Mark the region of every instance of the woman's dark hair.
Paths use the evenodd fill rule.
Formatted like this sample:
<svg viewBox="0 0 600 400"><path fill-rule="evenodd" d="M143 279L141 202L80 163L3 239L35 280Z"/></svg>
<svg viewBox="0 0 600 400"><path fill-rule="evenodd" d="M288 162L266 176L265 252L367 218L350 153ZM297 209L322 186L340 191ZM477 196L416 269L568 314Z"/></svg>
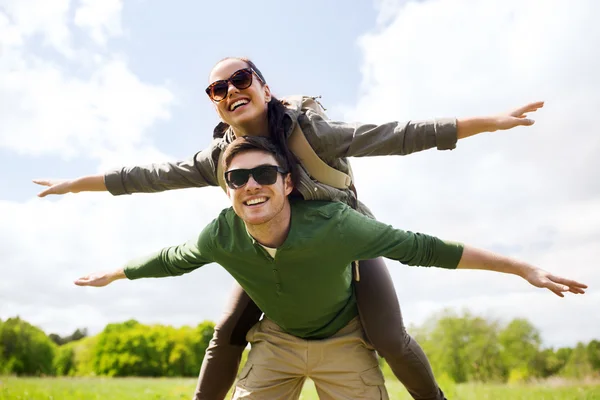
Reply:
<svg viewBox="0 0 600 400"><path fill-rule="evenodd" d="M269 137L279 148L282 153L289 161L290 165L297 165L297 159L289 149L287 145L286 130L286 124L285 113L287 103L278 99L273 95L267 106ZM219 61L219 63L226 60L233 59L239 60L247 64L248 67L252 68L262 81L261 84L265 86L266 80L262 73L254 63L250 59L242 57L227 57ZM215 128L213 134L213 138L218 138L223 137L229 125L221 121Z"/></svg>

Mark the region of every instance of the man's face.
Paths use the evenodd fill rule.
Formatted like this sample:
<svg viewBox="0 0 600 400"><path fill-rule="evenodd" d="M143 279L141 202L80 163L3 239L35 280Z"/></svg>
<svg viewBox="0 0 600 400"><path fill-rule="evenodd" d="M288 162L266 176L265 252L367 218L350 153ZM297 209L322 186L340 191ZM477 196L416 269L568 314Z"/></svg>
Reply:
<svg viewBox="0 0 600 400"><path fill-rule="evenodd" d="M276 182L271 185L262 185L256 182L255 178L250 176L247 183L242 187L237 189L227 188L227 193L232 203L233 208L235 212L246 224L253 225L259 225L267 223L280 215L288 201L287 197L291 192L293 188L289 173L285 177L278 172ZM239 169L251 169L259 166L266 165L278 166L274 157L269 153L257 150L251 150L239 154L234 157L227 169L229 171Z"/></svg>

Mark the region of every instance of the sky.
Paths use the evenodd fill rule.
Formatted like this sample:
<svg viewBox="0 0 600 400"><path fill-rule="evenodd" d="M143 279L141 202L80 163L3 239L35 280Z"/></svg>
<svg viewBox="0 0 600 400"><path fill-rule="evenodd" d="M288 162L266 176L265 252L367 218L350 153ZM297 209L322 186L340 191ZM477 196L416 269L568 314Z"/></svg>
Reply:
<svg viewBox="0 0 600 400"><path fill-rule="evenodd" d="M72 280L91 272L116 269L130 259L195 237L229 202L219 188L208 188L114 197L107 193L86 193L40 198L33 178L73 178L124 166L190 158L209 144L217 116L204 92L211 67L224 56L247 56L254 60L278 97L295 94L320 95L331 119L375 123L444 117L463 117L500 113L532 101L545 100L545 107L532 115L536 125L461 140L454 151L431 150L407 156L352 159L359 198L372 209L378 219L403 229L428 233L520 258L557 274L585 282L591 287L585 295L559 298L516 277L481 271L448 271L410 267L388 261L407 325L417 326L443 309L464 310L503 322L527 317L539 330L546 346L565 346L600 338L600 272L600 141L595 114L600 107L600 27L596 21L600 6L597 1L521 0L433 0L417 1L383 0L354 2L309 0L298 2L232 0L223 8L219 2L136 0L0 0L0 320L17 315L50 333L69 334L79 327L96 334L108 323L134 319L150 324L191 325L220 318L233 281L218 265L209 265L183 277L116 282L104 288L75 287Z"/></svg>

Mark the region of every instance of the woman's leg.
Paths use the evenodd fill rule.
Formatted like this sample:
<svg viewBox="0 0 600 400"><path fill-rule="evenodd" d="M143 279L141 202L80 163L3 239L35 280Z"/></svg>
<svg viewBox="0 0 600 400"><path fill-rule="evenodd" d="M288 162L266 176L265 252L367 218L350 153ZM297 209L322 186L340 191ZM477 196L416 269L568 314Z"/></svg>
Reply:
<svg viewBox="0 0 600 400"><path fill-rule="evenodd" d="M236 282L231 294L230 301L222 318L216 326L213 336L207 349L201 368L194 398L196 400L220 400L224 399L235 380L243 351L247 344L246 335L250 328L259 321L262 312L239 285Z"/></svg>
<svg viewBox="0 0 600 400"><path fill-rule="evenodd" d="M367 337L373 346L386 361L398 379L402 382L414 399L423 400L432 400L445 399L436 382L429 361L419 345L406 331L394 286L388 270L382 258L360 261L360 280L354 283L360 317Z"/></svg>

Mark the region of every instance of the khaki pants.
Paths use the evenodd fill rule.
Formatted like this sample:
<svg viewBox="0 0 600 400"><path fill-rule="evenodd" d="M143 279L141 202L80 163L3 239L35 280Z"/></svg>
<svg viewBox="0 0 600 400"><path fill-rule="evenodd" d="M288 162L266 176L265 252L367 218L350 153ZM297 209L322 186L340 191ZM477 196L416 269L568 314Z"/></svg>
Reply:
<svg viewBox="0 0 600 400"><path fill-rule="evenodd" d="M248 331L247 339L251 344L248 360L241 372L232 399L275 400L283 400L298 399L306 378L312 379L321 400L388 400L388 396L384 383L384 379L374 350L366 341L359 319L355 318L333 336L322 340L305 340L283 332L281 328L273 322L265 318Z"/></svg>

